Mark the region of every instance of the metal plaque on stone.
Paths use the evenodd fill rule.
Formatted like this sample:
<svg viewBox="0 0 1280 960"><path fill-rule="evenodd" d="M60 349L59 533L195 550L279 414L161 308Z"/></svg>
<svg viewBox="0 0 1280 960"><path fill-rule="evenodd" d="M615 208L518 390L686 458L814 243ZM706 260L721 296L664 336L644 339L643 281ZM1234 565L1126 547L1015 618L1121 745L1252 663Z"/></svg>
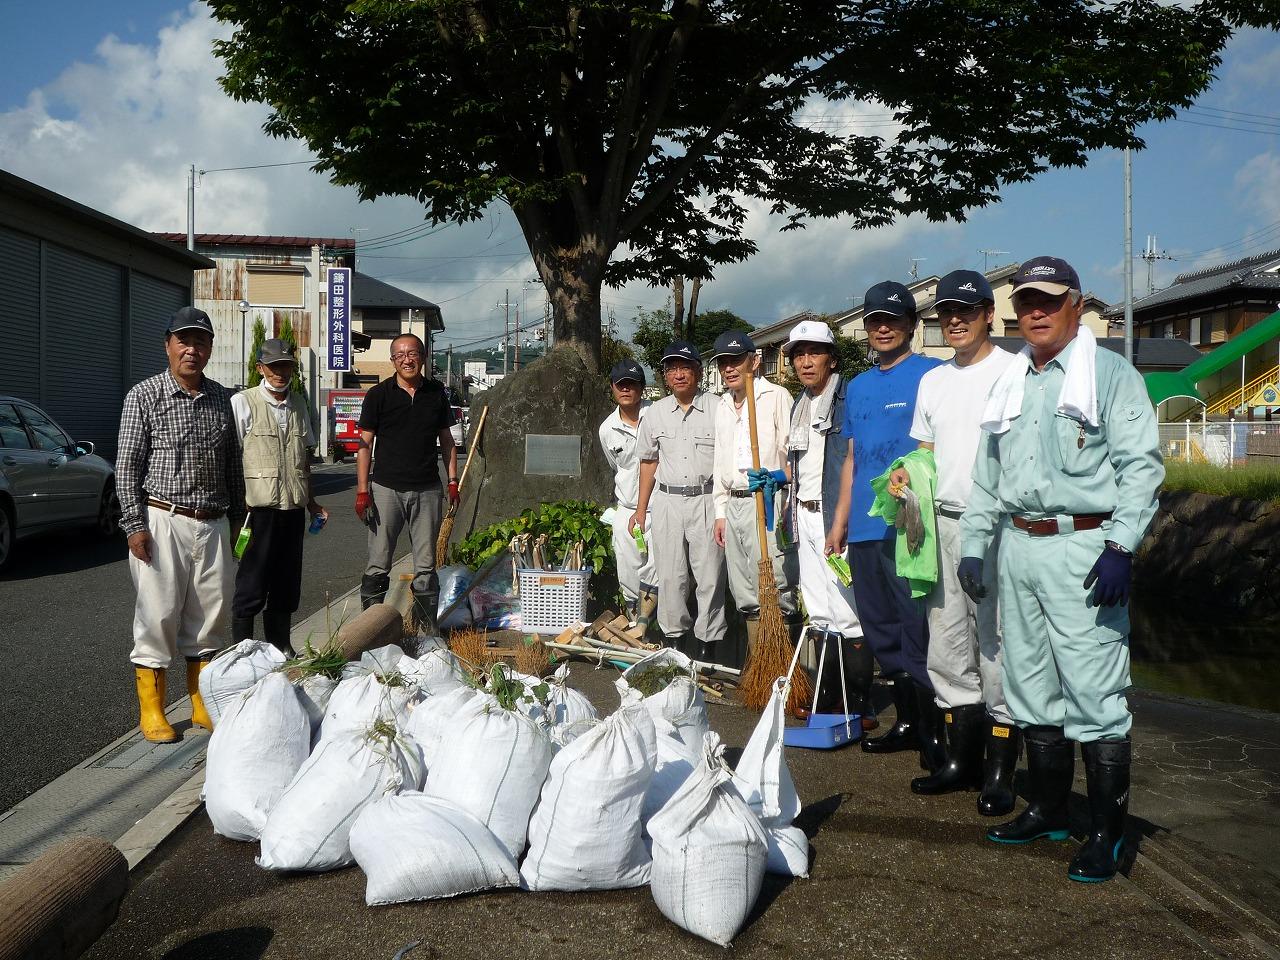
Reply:
<svg viewBox="0 0 1280 960"><path fill-rule="evenodd" d="M581 435L548 435L526 434L525 465L525 475L567 476L581 477Z"/></svg>

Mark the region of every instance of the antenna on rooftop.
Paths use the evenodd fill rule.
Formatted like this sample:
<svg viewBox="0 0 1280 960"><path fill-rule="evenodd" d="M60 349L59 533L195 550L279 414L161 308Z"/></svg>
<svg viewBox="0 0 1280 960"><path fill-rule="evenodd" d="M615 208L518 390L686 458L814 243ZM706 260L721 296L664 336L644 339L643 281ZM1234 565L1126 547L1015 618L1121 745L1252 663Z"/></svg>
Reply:
<svg viewBox="0 0 1280 960"><path fill-rule="evenodd" d="M913 281L918 280L918 263L925 261L928 258L911 258L911 263L910 276Z"/></svg>
<svg viewBox="0 0 1280 960"><path fill-rule="evenodd" d="M979 249L978 252L984 256L984 262L983 271L984 275L988 272L989 266L989 257L1007 254L1010 251L994 249Z"/></svg>
<svg viewBox="0 0 1280 960"><path fill-rule="evenodd" d="M1157 252L1155 248L1156 244L1156 235L1148 235L1146 249L1141 256L1147 265L1147 294L1151 295L1155 291L1153 270L1155 260L1173 260L1174 258L1163 251Z"/></svg>

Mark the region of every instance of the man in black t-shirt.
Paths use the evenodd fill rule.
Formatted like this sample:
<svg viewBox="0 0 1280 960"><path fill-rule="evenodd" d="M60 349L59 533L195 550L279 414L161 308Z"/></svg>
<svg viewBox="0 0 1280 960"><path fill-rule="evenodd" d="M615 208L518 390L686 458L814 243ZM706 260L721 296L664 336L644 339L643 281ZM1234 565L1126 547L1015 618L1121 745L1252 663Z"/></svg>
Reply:
<svg viewBox="0 0 1280 960"><path fill-rule="evenodd" d="M408 530L414 563L413 596L413 624L418 631L435 632L439 587L434 548L441 520L442 496L437 451L447 466L449 500L458 502L457 452L450 429L455 419L443 385L422 375L425 347L417 336L408 333L391 341L391 357L397 374L375 385L366 394L359 423L361 441L357 456L356 514L368 527L369 562L361 583L361 603L364 608L385 599L398 536L403 528Z"/></svg>

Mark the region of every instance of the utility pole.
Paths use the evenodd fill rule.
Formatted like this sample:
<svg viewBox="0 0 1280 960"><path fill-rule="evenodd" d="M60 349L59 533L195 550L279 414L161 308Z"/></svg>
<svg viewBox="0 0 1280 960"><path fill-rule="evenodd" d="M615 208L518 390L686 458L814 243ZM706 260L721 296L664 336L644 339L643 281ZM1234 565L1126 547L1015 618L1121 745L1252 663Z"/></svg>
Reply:
<svg viewBox="0 0 1280 960"><path fill-rule="evenodd" d="M911 258L911 262L910 277L913 281L918 280L918 263L922 262L928 258Z"/></svg>
<svg viewBox="0 0 1280 960"><path fill-rule="evenodd" d="M495 305L504 308L505 330L503 342L503 371L504 377L508 374L509 370L510 335L511 335L510 312L511 304L509 298L509 289L504 292L504 301Z"/></svg>
<svg viewBox="0 0 1280 960"><path fill-rule="evenodd" d="M452 363L453 345L450 343L447 350L446 359L446 388L452 388Z"/></svg>
<svg viewBox="0 0 1280 960"><path fill-rule="evenodd" d="M196 172L195 165L191 164L189 168L187 206L187 247L188 251L194 251L195 221L195 182Z"/></svg>
<svg viewBox="0 0 1280 960"><path fill-rule="evenodd" d="M520 309L517 304L515 319L515 345L514 368L517 372L520 368L520 349L521 345L520 338Z"/></svg>
<svg viewBox="0 0 1280 960"><path fill-rule="evenodd" d="M1125 358L1132 365L1134 355L1133 330L1133 267L1132 244L1132 159L1131 148L1126 147L1124 153L1124 335Z"/></svg>
<svg viewBox="0 0 1280 960"><path fill-rule="evenodd" d="M983 271L984 275L988 272L989 266L989 258L993 256L1008 254L1009 251L993 249L979 249L978 252L982 254L984 258L984 262Z"/></svg>
<svg viewBox="0 0 1280 960"><path fill-rule="evenodd" d="M1147 291L1148 295L1155 293L1154 276L1153 270L1155 260L1173 260L1173 257L1163 252L1156 252L1156 243L1157 239L1155 235L1148 235L1146 249L1142 257L1147 265Z"/></svg>

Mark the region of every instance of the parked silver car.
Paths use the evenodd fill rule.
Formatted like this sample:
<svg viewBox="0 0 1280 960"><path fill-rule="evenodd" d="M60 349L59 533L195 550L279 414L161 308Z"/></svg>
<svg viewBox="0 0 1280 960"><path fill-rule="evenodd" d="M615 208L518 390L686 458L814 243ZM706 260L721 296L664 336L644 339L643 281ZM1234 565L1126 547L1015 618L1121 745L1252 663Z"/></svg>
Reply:
<svg viewBox="0 0 1280 960"><path fill-rule="evenodd" d="M118 530L119 508L112 465L95 454L92 441L74 441L62 428L38 407L15 397L0 395L0 570L10 561L15 542L35 534L69 527L90 526L101 536L110 536Z"/></svg>

